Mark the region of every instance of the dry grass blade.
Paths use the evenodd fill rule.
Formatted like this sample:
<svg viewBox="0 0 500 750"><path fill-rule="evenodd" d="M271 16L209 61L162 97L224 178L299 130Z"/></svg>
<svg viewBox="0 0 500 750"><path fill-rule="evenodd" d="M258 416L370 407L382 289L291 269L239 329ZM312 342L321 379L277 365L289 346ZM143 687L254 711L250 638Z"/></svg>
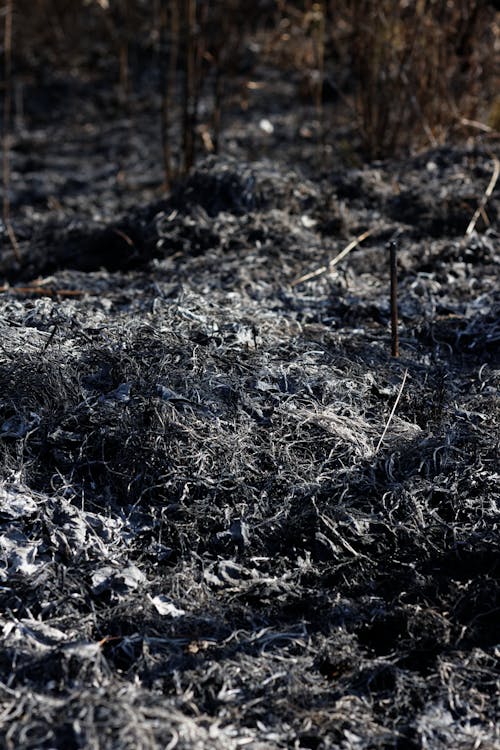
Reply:
<svg viewBox="0 0 500 750"><path fill-rule="evenodd" d="M402 394L407 377L408 373L408 369L406 369L404 373L401 385L396 399L386 424L383 432L375 449L375 453L379 453L378 452L382 444L387 432L395 413Z"/></svg>
<svg viewBox="0 0 500 750"><path fill-rule="evenodd" d="M464 117L460 119L460 123L465 126L471 127L486 133L492 133L496 132L494 128L486 124L476 120L472 120Z"/></svg>
<svg viewBox="0 0 500 750"><path fill-rule="evenodd" d="M492 176L484 194L465 232L465 237L470 236L474 230L480 215L484 212L485 206L492 194L500 174L500 162L496 156L492 154L494 168Z"/></svg>
<svg viewBox="0 0 500 750"><path fill-rule="evenodd" d="M342 260L356 247L369 236L373 234L375 230L371 229L364 232L353 240L333 259L326 265L319 268L314 271L304 275L293 281L291 285L292 287L317 277L330 270Z"/></svg>

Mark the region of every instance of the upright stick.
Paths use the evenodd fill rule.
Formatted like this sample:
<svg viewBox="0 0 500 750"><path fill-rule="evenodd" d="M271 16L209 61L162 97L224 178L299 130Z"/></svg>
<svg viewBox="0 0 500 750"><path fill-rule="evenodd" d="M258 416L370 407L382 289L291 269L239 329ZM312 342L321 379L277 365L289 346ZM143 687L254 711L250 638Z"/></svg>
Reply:
<svg viewBox="0 0 500 750"><path fill-rule="evenodd" d="M391 315L391 353L393 357L399 357L398 320L397 284L397 242L394 238L389 244L390 250L390 293Z"/></svg>

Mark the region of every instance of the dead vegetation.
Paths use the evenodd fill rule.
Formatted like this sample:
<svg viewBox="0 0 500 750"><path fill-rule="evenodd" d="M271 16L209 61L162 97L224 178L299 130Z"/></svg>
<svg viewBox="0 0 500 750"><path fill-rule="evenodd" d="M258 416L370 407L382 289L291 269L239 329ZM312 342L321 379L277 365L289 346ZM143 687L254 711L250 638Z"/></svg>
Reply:
<svg viewBox="0 0 500 750"><path fill-rule="evenodd" d="M1 300L0 419L2 544L2 738L7 748L237 747L462 748L496 747L496 625L498 605L497 464L498 386L497 197L492 198L489 229L463 237L467 216L450 237L448 219L438 237L427 233L434 220L403 224L388 213L378 220L378 231L349 254L348 264L291 287L320 252L334 256L346 240L319 238L325 186L304 180L297 194L297 176L265 163L249 165L213 159L198 167L159 211L128 217L157 251L147 271L57 271L31 288L5 290ZM466 164L484 179L464 187L479 194L487 181L488 155L445 149L405 163L405 190L436 174L426 165L439 164L443 190ZM401 229L401 360L389 358L386 237ZM348 232L379 207L395 163L379 179L367 170L344 173L339 193L363 180L366 187L343 218Z"/></svg>
<svg viewBox="0 0 500 750"><path fill-rule="evenodd" d="M480 62L496 32L488 3L259 3L236 29L240 3L55 2L15 0L10 210L19 245L17 258L3 225L0 234L0 745L9 750L263 748L370 750L491 750L498 746L499 505L498 468L499 235L498 141L488 129L466 142L428 147L430 141L459 135L457 115L485 119L493 91L489 66ZM389 240L398 236L400 359L390 357ZM410 113L390 107L382 128L383 96L392 102L400 69L401 103L412 87L426 116L397 132ZM449 66L444 99L416 85L446 60ZM452 53L449 46L469 29L474 37ZM423 30L411 51L405 49L416 21ZM396 156L365 164L362 156L372 152ZM182 177L190 153L195 165ZM370 54L379 66L365 68Z"/></svg>
<svg viewBox="0 0 500 750"><path fill-rule="evenodd" d="M424 146L436 146L479 129L492 132L497 126L498 69L495 64L499 42L496 4L478 0L469 3L440 1L408 3L392 0L385 2L292 2L265 0L250 5L239 0L183 2L176 0L94 2L39 0L34 4L18 0L13 4L18 106L23 108L23 82L36 87L50 74L96 79L104 75L108 84L108 97L124 108L131 96L140 95L145 83L141 73L147 60L161 103L158 115L164 152L165 184L169 188L176 174L186 174L198 155L220 151L225 111L237 98L243 108L260 85L259 74L263 63L295 82L294 98L305 97L316 110L315 136L322 155L343 126L348 129L353 157L359 149L363 157L380 158Z"/></svg>

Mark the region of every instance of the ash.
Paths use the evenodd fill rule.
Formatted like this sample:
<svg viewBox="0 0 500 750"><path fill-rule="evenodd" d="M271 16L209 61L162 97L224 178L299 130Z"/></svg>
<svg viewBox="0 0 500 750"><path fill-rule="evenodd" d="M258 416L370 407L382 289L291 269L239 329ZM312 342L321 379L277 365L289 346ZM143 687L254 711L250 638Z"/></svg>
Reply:
<svg viewBox="0 0 500 750"><path fill-rule="evenodd" d="M391 161L308 179L278 163L208 159L168 199L129 209L113 221L24 216L18 220L21 260L3 252L0 269L7 283L0 297L1 616L0 731L4 748L188 749L301 748L464 750L500 748L498 725L499 512L498 469L499 382L498 189L473 233L463 236L492 173L489 148L440 148L404 161ZM387 240L399 231L401 358L390 358ZM368 229L373 233L330 271L298 284L296 279L330 262L352 239ZM387 423L407 370L407 378L393 418Z"/></svg>

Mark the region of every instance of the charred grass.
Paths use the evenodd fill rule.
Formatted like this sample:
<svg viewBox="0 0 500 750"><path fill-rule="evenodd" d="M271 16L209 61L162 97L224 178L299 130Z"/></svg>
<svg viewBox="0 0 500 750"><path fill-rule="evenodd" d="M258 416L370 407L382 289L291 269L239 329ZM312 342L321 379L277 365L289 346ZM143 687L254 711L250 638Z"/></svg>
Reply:
<svg viewBox="0 0 500 750"><path fill-rule="evenodd" d="M203 113L214 104L205 91L219 67L228 80L225 127L218 134L228 153L201 159L181 180L196 89L183 89L190 107L172 109L170 165L178 180L168 196L155 189L166 173L159 128L159 95L145 103L137 87L142 70L144 91L156 80L146 56L173 54L164 37L178 3L155 4L160 36L130 35L149 26L146 4L117 5L92 4L69 30L70 4L58 5L59 43L79 56L78 120L72 86L40 86L25 115L40 114L40 132L18 136L12 155L12 219L19 245L15 254L2 227L0 318L0 623L0 735L5 748L228 748L464 749L497 747L499 574L498 499L498 190L494 185L471 232L467 229L491 182L499 155L493 131L468 143L436 145L456 131L455 97L461 85L467 95L460 104L480 107L472 87L490 70L481 64L492 14L489 4L381 4L273 4L231 34L230 56L217 35L233 28L237 2L205 47L199 103ZM400 358L390 353L387 241L399 236ZM337 127L328 152L328 94L349 99L356 126L347 154ZM18 75L27 64L30 39L53 33L34 14L25 20L30 32L14 53ZM89 51L111 47L118 56L99 59L104 82L93 88L86 77ZM421 119L404 120L414 110L381 108L400 86L402 99L417 90ZM182 84L185 62L200 49L183 37L172 83ZM287 87L291 80L304 94L299 108L291 112ZM369 234L335 267L328 263L369 229ZM116 99L105 76L116 74L122 91ZM340 91L331 91L330 71L341 70ZM436 88L422 86L449 62ZM256 70L266 86L241 89L241 80L257 81ZM208 137L196 129L194 159ZM416 24L423 32L413 47L407 42ZM407 146L425 142L427 148L407 157ZM50 42L39 53L51 57L58 46ZM349 50L357 50L357 66L347 64ZM136 130L123 115L126 100ZM205 22L218 22L219 4Z"/></svg>

